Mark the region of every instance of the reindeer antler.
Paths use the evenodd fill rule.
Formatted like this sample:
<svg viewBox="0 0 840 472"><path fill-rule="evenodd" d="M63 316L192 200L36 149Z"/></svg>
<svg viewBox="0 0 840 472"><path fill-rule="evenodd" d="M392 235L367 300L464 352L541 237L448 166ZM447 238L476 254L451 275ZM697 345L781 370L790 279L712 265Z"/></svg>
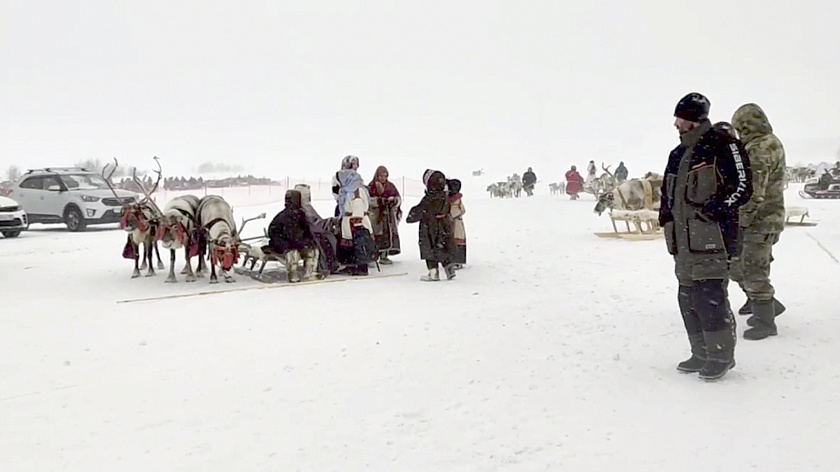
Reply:
<svg viewBox="0 0 840 472"><path fill-rule="evenodd" d="M105 172L108 166L106 163L102 170L102 176L109 188L112 192L117 201L120 201L120 197L116 193L110 181L111 178L115 172L118 166L118 161L116 157L114 157L114 166L112 171L106 177Z"/></svg>
<svg viewBox="0 0 840 472"><path fill-rule="evenodd" d="M132 173L132 177L135 183L139 186L145 197L139 204L148 204L151 209L156 213L158 217L162 217L163 213L153 200L151 195L157 187L158 182L159 183L161 175L162 175L159 162L157 157L155 157L156 162L158 162L159 171L155 171L158 173L158 180L154 187L153 192L148 192L143 185L139 180L136 175L136 167L134 168Z"/></svg>
<svg viewBox="0 0 840 472"><path fill-rule="evenodd" d="M606 166L605 168L603 161L602 163L602 169L609 175L614 178L614 175L609 171L609 167L612 167L610 166Z"/></svg>
<svg viewBox="0 0 840 472"><path fill-rule="evenodd" d="M155 192L162 178L162 169L160 163L160 159L156 156L153 157L158 167L158 170L154 171L156 172L158 176L157 180L154 185L152 190L148 193L152 194Z"/></svg>
<svg viewBox="0 0 840 472"><path fill-rule="evenodd" d="M246 219L244 218L242 219L242 223L238 231L237 232L237 238L240 242L242 240L241 236L245 225L249 222L252 221L259 219L263 219L266 218L266 213L264 212L254 217Z"/></svg>
<svg viewBox="0 0 840 472"><path fill-rule="evenodd" d="M118 161L116 157L114 157L114 161L115 163L112 171L106 177L105 172L105 171L108 167L109 164L106 163L103 167L102 172L102 177L109 181L111 177L112 177L116 170L118 166Z"/></svg>

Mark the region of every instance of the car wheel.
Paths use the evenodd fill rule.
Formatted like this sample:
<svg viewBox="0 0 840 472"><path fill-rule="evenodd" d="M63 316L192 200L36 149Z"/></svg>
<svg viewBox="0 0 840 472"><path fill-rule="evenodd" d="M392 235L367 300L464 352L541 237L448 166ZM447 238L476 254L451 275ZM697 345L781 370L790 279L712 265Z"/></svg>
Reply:
<svg viewBox="0 0 840 472"><path fill-rule="evenodd" d="M65 223L68 229L73 232L84 231L86 224L81 212L77 207L74 206L69 208L65 212Z"/></svg>
<svg viewBox="0 0 840 472"><path fill-rule="evenodd" d="M9 238L14 238L19 236L21 232L20 230L15 230L13 231L3 231L2 233L4 237Z"/></svg>

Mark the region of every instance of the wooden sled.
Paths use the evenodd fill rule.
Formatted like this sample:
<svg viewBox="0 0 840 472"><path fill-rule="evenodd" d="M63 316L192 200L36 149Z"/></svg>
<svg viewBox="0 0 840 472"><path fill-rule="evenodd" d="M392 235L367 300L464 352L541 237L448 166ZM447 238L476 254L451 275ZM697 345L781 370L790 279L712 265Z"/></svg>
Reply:
<svg viewBox="0 0 840 472"><path fill-rule="evenodd" d="M634 241L656 240L664 237L661 231L651 233L649 232L642 233L626 232L598 232L594 233L597 237L608 239L620 239Z"/></svg>
<svg viewBox="0 0 840 472"><path fill-rule="evenodd" d="M609 215L615 234L653 234L659 231L658 212L651 210L612 210ZM617 228L616 221L624 221L626 228L626 233L621 233ZM632 230L630 226L632 222L634 226Z"/></svg>

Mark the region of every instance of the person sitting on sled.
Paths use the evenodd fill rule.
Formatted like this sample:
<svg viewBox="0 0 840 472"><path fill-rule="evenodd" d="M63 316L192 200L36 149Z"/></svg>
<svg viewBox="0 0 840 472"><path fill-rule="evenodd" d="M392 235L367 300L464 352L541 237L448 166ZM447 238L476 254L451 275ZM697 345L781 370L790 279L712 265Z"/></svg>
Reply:
<svg viewBox="0 0 840 472"><path fill-rule="evenodd" d="M323 219L311 204L311 190L309 185L305 184L298 184L293 188L301 193L302 210L306 216L311 231L318 247L320 255L319 259L318 270L319 275L323 278L337 271L339 266L336 256L337 244L337 238L333 228L340 222L340 218L333 218Z"/></svg>
<svg viewBox="0 0 840 472"><path fill-rule="evenodd" d="M318 264L319 251L302 208L301 193L295 190L288 190L285 195L285 209L276 215L268 227L269 247L271 251L284 256L285 265L289 282L309 281L316 279L315 270ZM302 280L298 274L298 264L302 258L304 262L304 275Z"/></svg>

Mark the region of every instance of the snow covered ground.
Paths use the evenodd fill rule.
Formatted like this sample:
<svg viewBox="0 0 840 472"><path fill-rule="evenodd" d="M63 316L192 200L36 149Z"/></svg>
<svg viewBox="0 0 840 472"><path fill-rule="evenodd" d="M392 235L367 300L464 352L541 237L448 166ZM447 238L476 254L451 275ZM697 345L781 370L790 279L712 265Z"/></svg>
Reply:
<svg viewBox="0 0 840 472"><path fill-rule="evenodd" d="M404 253L382 273L408 272L407 276L227 293L138 303L116 303L125 299L264 286L240 276L236 284L163 284L164 277L130 279L132 262L120 258L125 233L108 228L77 234L37 225L17 239L0 240L0 280L3 302L0 321L0 471L226 471L288 470L317 471L629 471L835 470L840 462L840 399L838 288L838 264L826 251L840 258L840 201L804 201L790 188L787 204L808 206L818 227L788 227L776 249L773 280L788 310L779 321L780 336L753 343L739 338L736 368L720 382L708 383L674 369L689 353L677 305L672 263L662 242L598 239L592 232L611 230L607 216L595 217L591 195L572 202L565 196L551 196L543 183L533 199L489 200L485 178L464 177L469 266L452 282L420 283L424 265L418 258L415 225L401 225ZM280 211L282 196L232 194L238 218ZM730 297L736 310L745 298L735 286ZM316 202L322 213L331 214L331 201ZM739 336L746 326L739 316Z"/></svg>

